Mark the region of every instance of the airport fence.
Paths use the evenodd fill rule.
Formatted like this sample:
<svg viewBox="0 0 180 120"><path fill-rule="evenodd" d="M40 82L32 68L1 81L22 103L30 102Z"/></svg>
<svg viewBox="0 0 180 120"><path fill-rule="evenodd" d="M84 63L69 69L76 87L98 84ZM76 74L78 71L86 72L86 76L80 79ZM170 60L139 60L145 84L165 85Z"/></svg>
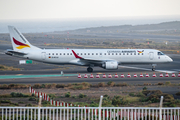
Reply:
<svg viewBox="0 0 180 120"><path fill-rule="evenodd" d="M0 107L1 120L179 120L180 118L179 114L180 110L180 108L178 107L171 108L151 107Z"/></svg>

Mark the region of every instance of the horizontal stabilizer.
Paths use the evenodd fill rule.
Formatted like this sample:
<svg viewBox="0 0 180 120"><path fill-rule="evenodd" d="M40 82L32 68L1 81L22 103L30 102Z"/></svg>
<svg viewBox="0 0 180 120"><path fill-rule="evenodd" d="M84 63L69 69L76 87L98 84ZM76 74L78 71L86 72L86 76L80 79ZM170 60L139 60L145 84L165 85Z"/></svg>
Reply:
<svg viewBox="0 0 180 120"><path fill-rule="evenodd" d="M5 53L5 54L10 55L22 55L20 56L24 55L27 55L29 53L20 52L12 50L10 50L8 49Z"/></svg>

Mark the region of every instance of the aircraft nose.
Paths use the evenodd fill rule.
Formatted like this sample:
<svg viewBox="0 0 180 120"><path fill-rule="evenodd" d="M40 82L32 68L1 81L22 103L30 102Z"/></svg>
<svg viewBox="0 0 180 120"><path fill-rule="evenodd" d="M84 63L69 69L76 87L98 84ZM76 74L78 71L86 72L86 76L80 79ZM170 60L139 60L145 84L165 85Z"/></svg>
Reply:
<svg viewBox="0 0 180 120"><path fill-rule="evenodd" d="M173 62L173 61L168 55L167 60L169 62Z"/></svg>

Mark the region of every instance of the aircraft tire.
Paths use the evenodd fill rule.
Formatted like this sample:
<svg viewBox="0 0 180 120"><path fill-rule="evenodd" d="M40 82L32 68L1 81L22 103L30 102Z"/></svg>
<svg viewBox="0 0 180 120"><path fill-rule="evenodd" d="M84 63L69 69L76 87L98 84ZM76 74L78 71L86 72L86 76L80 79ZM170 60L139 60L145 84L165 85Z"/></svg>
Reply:
<svg viewBox="0 0 180 120"><path fill-rule="evenodd" d="M89 72L93 72L93 69L90 67L88 67L87 70Z"/></svg>

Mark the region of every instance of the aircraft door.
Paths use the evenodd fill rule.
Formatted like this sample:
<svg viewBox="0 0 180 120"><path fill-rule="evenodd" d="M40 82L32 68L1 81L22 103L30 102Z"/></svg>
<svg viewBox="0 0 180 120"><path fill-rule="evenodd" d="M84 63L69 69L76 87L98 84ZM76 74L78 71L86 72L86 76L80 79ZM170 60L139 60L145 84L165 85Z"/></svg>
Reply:
<svg viewBox="0 0 180 120"><path fill-rule="evenodd" d="M42 52L41 55L42 60L45 60L46 58L46 52Z"/></svg>
<svg viewBox="0 0 180 120"><path fill-rule="evenodd" d="M154 58L154 52L150 52L149 55L150 60L153 60Z"/></svg>

